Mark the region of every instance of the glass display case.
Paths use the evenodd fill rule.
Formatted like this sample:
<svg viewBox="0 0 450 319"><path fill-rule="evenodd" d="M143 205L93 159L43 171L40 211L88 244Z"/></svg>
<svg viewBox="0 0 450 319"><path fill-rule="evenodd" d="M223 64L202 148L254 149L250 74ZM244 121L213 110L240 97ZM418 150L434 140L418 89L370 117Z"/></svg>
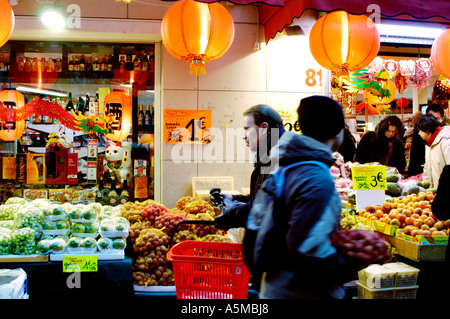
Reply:
<svg viewBox="0 0 450 319"><path fill-rule="evenodd" d="M95 201L113 205L128 200L154 199L154 163L155 65L154 60L155 46L151 44L130 44L10 41L0 49L0 102L0 143L1 165L0 202L4 202L8 197L17 196L33 199L43 197L63 202L84 203ZM10 101L13 94L24 102Z"/></svg>

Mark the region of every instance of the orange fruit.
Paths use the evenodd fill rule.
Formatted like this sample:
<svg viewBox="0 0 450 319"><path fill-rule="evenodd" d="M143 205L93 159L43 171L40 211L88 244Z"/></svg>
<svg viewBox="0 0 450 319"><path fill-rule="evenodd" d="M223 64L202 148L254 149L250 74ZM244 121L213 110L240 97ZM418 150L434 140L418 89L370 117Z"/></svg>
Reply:
<svg viewBox="0 0 450 319"><path fill-rule="evenodd" d="M422 230L429 230L430 228L430 226L426 224L424 224L419 228Z"/></svg>
<svg viewBox="0 0 450 319"><path fill-rule="evenodd" d="M414 228L410 225L409 225L405 227L404 226L403 233L409 235L410 235L413 229Z"/></svg>
<svg viewBox="0 0 450 319"><path fill-rule="evenodd" d="M433 218L431 217L427 217L424 221L424 223L431 227L432 226L433 226L435 222Z"/></svg>
<svg viewBox="0 0 450 319"><path fill-rule="evenodd" d="M421 235L423 231L419 229L413 229L411 233L412 236Z"/></svg>
<svg viewBox="0 0 450 319"><path fill-rule="evenodd" d="M420 228L423 224L425 222L421 219L417 218L416 220L415 218L413 223L416 227Z"/></svg>
<svg viewBox="0 0 450 319"><path fill-rule="evenodd" d="M444 225L442 221L439 221L435 223L434 226L437 230L440 230L444 228Z"/></svg>
<svg viewBox="0 0 450 319"><path fill-rule="evenodd" d="M411 217L406 217L405 220L405 224L408 225L413 225L414 223L414 219Z"/></svg>

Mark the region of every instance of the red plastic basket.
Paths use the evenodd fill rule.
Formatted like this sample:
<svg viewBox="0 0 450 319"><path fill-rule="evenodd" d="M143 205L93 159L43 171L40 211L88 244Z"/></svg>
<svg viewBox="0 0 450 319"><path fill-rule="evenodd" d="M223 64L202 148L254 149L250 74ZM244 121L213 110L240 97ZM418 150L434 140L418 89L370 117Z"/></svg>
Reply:
<svg viewBox="0 0 450 319"><path fill-rule="evenodd" d="M167 259L172 262L174 275L177 298L180 299L246 299L248 295L249 272L243 260L242 244L234 243L209 242L195 241L183 241L173 246L167 253Z"/></svg>

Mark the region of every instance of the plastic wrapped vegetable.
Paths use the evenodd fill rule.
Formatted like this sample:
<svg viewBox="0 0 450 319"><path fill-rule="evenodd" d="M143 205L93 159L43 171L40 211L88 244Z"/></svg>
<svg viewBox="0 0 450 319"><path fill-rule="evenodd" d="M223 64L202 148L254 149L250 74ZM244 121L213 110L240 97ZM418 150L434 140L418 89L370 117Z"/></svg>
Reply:
<svg viewBox="0 0 450 319"><path fill-rule="evenodd" d="M3 205L0 205L0 221L9 220L13 220L14 218L14 216L21 206L22 205L16 204L7 204Z"/></svg>
<svg viewBox="0 0 450 319"><path fill-rule="evenodd" d="M10 234L4 232L0 232L0 255L6 255L11 253L12 243L12 239Z"/></svg>
<svg viewBox="0 0 450 319"><path fill-rule="evenodd" d="M25 228L17 229L12 232L12 238L13 246L12 253L19 255L27 255L34 254L36 250L35 232L32 228L26 227Z"/></svg>

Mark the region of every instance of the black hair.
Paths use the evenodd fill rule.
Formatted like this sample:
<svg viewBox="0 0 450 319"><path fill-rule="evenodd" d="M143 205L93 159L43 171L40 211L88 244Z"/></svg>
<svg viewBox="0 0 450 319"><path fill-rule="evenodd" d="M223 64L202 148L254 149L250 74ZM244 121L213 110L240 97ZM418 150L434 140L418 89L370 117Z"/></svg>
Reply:
<svg viewBox="0 0 450 319"><path fill-rule="evenodd" d="M271 107L267 105L261 104L252 106L243 113L244 116L248 116L252 115L254 120L255 124L259 126L264 122L268 123L270 128L278 128L282 126L282 119L279 113Z"/></svg>
<svg viewBox="0 0 450 319"><path fill-rule="evenodd" d="M345 121L342 106L335 100L325 96L315 95L302 99L297 110L298 116L298 121L302 134L323 142L339 134L345 127Z"/></svg>
<svg viewBox="0 0 450 319"><path fill-rule="evenodd" d="M444 118L444 108L442 106L433 103L428 106L426 110L426 113L430 112L428 111L439 112L442 118L443 116Z"/></svg>
<svg viewBox="0 0 450 319"><path fill-rule="evenodd" d="M442 124L436 117L431 114L425 114L416 120L415 124L415 128L424 132L430 133L434 133L437 128L441 126L442 126Z"/></svg>
<svg viewBox="0 0 450 319"><path fill-rule="evenodd" d="M397 136L402 136L405 129L402 122L398 116L394 115L389 115L382 119L377 126L375 131L376 131L378 137L383 137L386 131L388 131L390 125L397 127Z"/></svg>

